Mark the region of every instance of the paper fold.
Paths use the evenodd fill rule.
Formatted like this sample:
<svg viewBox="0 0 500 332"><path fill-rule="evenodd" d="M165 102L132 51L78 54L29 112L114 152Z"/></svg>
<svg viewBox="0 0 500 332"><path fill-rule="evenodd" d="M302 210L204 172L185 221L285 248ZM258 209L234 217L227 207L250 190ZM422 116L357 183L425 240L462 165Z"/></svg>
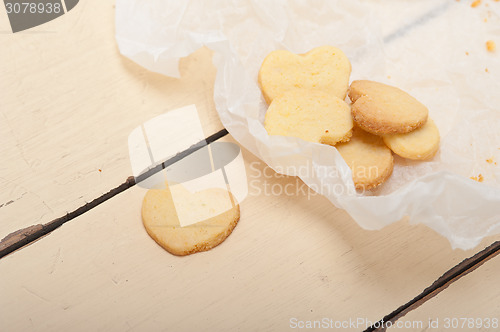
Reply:
<svg viewBox="0 0 500 332"><path fill-rule="evenodd" d="M500 233L500 167L494 163L500 161L500 95L496 90L500 64L497 54L491 54L483 47L487 39L496 39L500 44L499 13L471 9L466 3L424 0L405 5L404 10L394 5L368 1L209 1L160 1L119 0L116 5L116 38L121 53L148 69L178 78L177 60L205 45L214 51L214 63L217 68L214 95L215 104L223 125L239 143L260 158L273 169L290 175L298 175L307 185L323 194L335 205L346 210L361 227L368 229L380 229L408 215L411 223L423 223L448 239L454 248L468 249L474 247L486 236ZM268 53L276 49L286 49L300 54L320 45L331 45L342 49L350 59L353 69L351 79L372 79L396 86L410 93L427 106L442 135L441 151L431 161L415 162L397 158L394 173L388 182L373 192L361 195L355 191L348 168L334 147L306 142L296 138L268 136L262 124L266 107L257 83L257 75L261 62ZM483 184L469 179L480 174L484 179ZM302 168L307 168L311 171L299 174Z"/></svg>

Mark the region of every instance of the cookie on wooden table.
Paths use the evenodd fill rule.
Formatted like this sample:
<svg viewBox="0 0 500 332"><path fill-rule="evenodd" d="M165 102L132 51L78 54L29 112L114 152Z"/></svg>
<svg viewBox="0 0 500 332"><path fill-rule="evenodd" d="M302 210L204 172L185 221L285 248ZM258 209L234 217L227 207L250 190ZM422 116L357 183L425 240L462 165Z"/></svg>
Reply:
<svg viewBox="0 0 500 332"><path fill-rule="evenodd" d="M161 246L172 254L182 256L211 249L224 241L232 232L239 220L240 216L239 205L233 204L234 200L228 191L217 188L209 189L193 194L176 184L175 193L175 205L172 193L169 187L165 189L150 189L145 195L142 206L142 218L144 226L149 235ZM200 218L202 221L186 226L181 227L178 215L185 215L189 217ZM220 211L221 213L214 215L214 211ZM210 216L204 220L204 216Z"/></svg>
<svg viewBox="0 0 500 332"><path fill-rule="evenodd" d="M407 133L416 129L423 125L427 121L428 113L428 109L421 103L409 94L398 88L387 85L377 82L365 80L358 80L351 83L349 92L349 96L353 103L351 108L354 121L364 130L374 134L379 135L402 133Z"/></svg>

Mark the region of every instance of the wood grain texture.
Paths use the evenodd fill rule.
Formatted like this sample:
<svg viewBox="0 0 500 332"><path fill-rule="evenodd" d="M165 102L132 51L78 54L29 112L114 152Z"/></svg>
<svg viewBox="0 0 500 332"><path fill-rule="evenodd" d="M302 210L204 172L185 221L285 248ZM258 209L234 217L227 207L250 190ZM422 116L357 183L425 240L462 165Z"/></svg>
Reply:
<svg viewBox="0 0 500 332"><path fill-rule="evenodd" d="M415 310L418 311L419 307L445 290L453 283L474 271L490 260L496 257L500 252L500 241L496 241L482 250L472 256L465 259L447 271L419 294L412 299L384 317L378 322L373 324L367 331L384 331L393 326L396 328L417 328L421 330L442 328L440 329L458 329L459 327L450 326L446 327L442 325L439 327L438 321L429 316L427 320L418 319L414 320L407 320L405 315ZM473 324L482 324L474 322ZM459 329L463 329L462 325ZM451 324L448 320L448 325ZM464 324L464 321L459 322Z"/></svg>
<svg viewBox="0 0 500 332"><path fill-rule="evenodd" d="M120 55L114 39L114 1L83 0L69 13L51 22L24 32L14 34L4 31L0 34L1 49L0 54L0 153L2 160L0 167L0 238L21 228L49 221L81 206L120 184L132 173L128 156L127 138L130 132L142 123L169 110L191 104L196 104L206 136L223 129L212 101L215 69L211 61L212 51L201 49L180 62L181 79L169 78L146 70ZM2 30L9 28L2 23Z"/></svg>
<svg viewBox="0 0 500 332"><path fill-rule="evenodd" d="M154 330L185 331L202 330L235 331L262 330L281 331L291 329L291 319L305 321L329 318L339 322L362 319L361 325L343 330L360 331L412 299L475 251L453 251L446 240L424 226L412 226L402 221L377 232L364 231L343 211L335 208L324 198L309 192L300 180L278 175L245 151L250 194L242 204L242 217L233 234L220 246L208 252L185 257L176 257L167 253L149 238L140 221L140 206L145 190L136 186L127 190L66 223L56 231L0 260L0 330L13 331L143 331ZM114 39L113 1L83 0L68 14L33 30L14 35L8 32L5 12L0 9L0 156L0 237L33 224L32 232L40 231L40 225L77 209L122 183L131 173L128 158L127 137L131 130L152 117L186 104L196 104L207 137L222 128L212 101L215 70L211 63L211 52L203 48L183 60L180 64L181 79L174 79L151 73L119 55ZM498 313L496 278L498 274L498 257L452 284L433 298L405 316L404 320L466 316L485 317ZM386 8L378 7L385 41L397 40L423 20L410 18L430 14L427 7L416 11L404 3L405 14L386 21ZM476 251L500 238L486 238Z"/></svg>
<svg viewBox="0 0 500 332"><path fill-rule="evenodd" d="M78 208L60 217L54 219L44 224L38 224L26 227L11 233L5 237L0 242L0 259L14 251L19 249L26 245L28 245L42 237L50 233L60 227L64 224L83 214L107 200L112 198L135 184L135 178L130 175L125 182Z"/></svg>
<svg viewBox="0 0 500 332"><path fill-rule="evenodd" d="M344 211L335 208L324 198L309 192L300 180L276 174L250 154L244 152L250 193L241 206L241 220L229 238L214 250L185 257L172 256L150 239L143 228L140 217L141 201L145 192L143 188L135 186L82 215L35 243L0 260L0 293L4 294L0 300L0 329L12 331L35 330L73 330L122 331L166 330L179 331L208 330L229 331L266 330L281 331L290 329L292 318L302 321L329 318L339 321L364 319L366 323L359 327L345 330L360 331L412 298L446 271L473 253L451 250L447 241L424 226L411 226L404 222L397 223L379 232L361 230Z"/></svg>
<svg viewBox="0 0 500 332"><path fill-rule="evenodd" d="M467 274L446 285L446 290L435 294L417 307L399 319L404 324L408 322L422 322L422 331L426 329L444 330L495 331L500 330L500 304L498 300L500 296L500 288L498 284L498 276L500 272L500 258L489 257L479 266L473 266ZM491 256L497 256L499 246L496 242L495 253Z"/></svg>

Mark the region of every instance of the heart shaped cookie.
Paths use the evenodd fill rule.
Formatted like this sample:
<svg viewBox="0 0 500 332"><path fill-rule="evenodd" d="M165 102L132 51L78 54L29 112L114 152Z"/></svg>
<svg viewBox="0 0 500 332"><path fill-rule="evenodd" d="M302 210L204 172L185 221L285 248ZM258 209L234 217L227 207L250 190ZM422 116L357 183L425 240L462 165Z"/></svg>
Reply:
<svg viewBox="0 0 500 332"><path fill-rule="evenodd" d="M427 120L428 114L428 110L423 104L407 93L398 88L374 81L362 80L352 81L349 92L349 96L353 103L351 108L353 118L356 124L364 130L376 135L395 134L402 134L410 132L422 126Z"/></svg>
<svg viewBox="0 0 500 332"><path fill-rule="evenodd" d="M142 208L142 220L147 233L161 246L172 254L181 256L211 249L221 243L229 236L236 225L240 217L239 205L235 205L234 198L228 191L218 188L213 188L194 193L190 192L181 185L175 185L164 189L149 189L144 198ZM201 221L182 227L179 218L189 218Z"/></svg>
<svg viewBox="0 0 500 332"><path fill-rule="evenodd" d="M342 142L348 141L352 133L353 123L349 105L341 99L322 91L301 89L297 90L289 91L274 99L267 111L264 125L269 135L276 135L298 137L307 141L332 145Z"/></svg>
<svg viewBox="0 0 500 332"><path fill-rule="evenodd" d="M262 92L267 103L270 104L275 97L279 96L288 91L296 89L312 89L324 91L343 100L346 96L351 70L351 65L347 57L340 49L330 46L323 46L314 49L304 54L295 54L285 50L279 50L271 52L264 60L261 66L258 78Z"/></svg>
<svg viewBox="0 0 500 332"><path fill-rule="evenodd" d="M368 190L376 187L383 183L392 173L393 169L393 158L391 150L385 145L382 138L364 131L357 127L355 127L351 138L349 142L336 145L337 149L347 164L351 169L353 179L356 189L364 190Z"/></svg>
<svg viewBox="0 0 500 332"><path fill-rule="evenodd" d="M439 131L433 120L429 118L425 124L419 128L409 133L403 134L384 135L383 139L386 144L393 152L402 157L414 160L426 160L432 158L439 149L440 137Z"/></svg>

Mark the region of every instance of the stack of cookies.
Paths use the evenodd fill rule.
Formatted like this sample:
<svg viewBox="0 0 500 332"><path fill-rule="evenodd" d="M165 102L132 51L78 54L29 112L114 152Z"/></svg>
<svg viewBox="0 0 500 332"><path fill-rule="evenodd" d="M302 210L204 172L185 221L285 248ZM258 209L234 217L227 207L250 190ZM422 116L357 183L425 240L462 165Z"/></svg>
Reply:
<svg viewBox="0 0 500 332"><path fill-rule="evenodd" d="M264 98L269 105L264 124L269 135L277 135L298 137L307 141L331 145L336 147L352 171L354 183L357 189L366 190L379 186L391 175L393 168L393 153L408 159L421 160L432 158L438 150L440 138L438 130L433 121L428 118L428 109L413 97L398 88L372 81L360 80L349 83L351 65L347 57L340 49L329 46L322 46L300 55L281 50L272 52L265 58L259 72L259 82ZM345 103L347 93L352 104Z"/></svg>

